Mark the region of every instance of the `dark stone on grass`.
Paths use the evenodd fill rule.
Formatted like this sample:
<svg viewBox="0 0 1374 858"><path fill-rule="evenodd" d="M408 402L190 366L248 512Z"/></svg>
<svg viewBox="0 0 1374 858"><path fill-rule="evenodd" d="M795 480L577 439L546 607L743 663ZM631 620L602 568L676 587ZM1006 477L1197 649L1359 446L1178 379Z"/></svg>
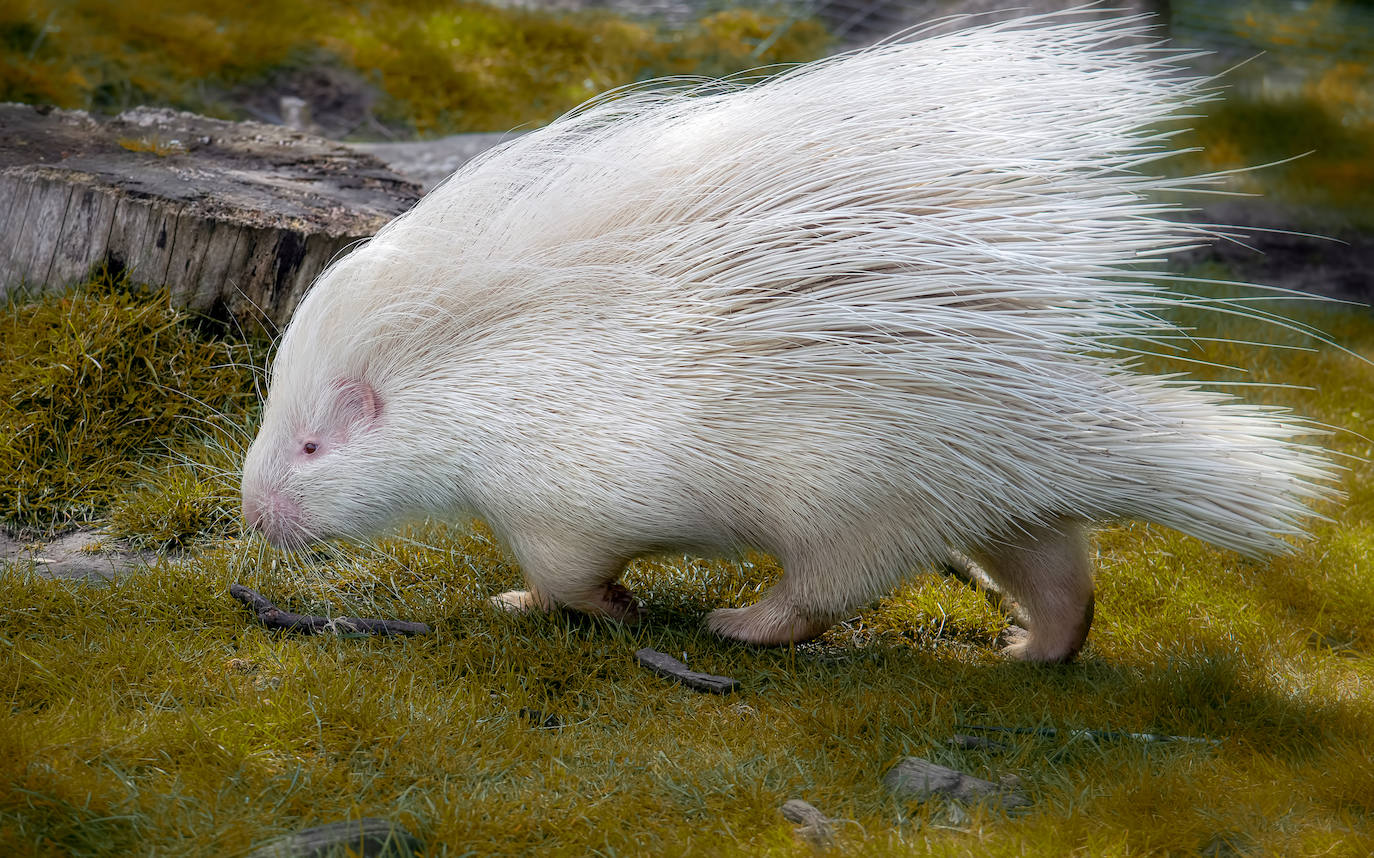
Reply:
<svg viewBox="0 0 1374 858"><path fill-rule="evenodd" d="M815 847L824 848L832 846L834 842L834 822L811 804L801 799L790 799L781 806L780 811L785 819L798 825L795 832L799 837Z"/></svg>
<svg viewBox="0 0 1374 858"><path fill-rule="evenodd" d="M253 851L247 858L322 858L349 855L365 858L405 858L419 854L424 844L399 824L380 818L363 818L332 823L308 829L278 838Z"/></svg>
<svg viewBox="0 0 1374 858"><path fill-rule="evenodd" d="M295 614L281 610L256 591L235 583L230 588L230 594L256 612L257 621L269 628L305 634L327 633L342 634L410 635L431 633L431 629L426 623L347 617L328 617Z"/></svg>
<svg viewBox="0 0 1374 858"><path fill-rule="evenodd" d="M734 679L691 671L686 665L666 654L647 648L636 650L635 656L639 663L662 676L673 679L694 690L719 694L724 694L736 691L741 687L740 681Z"/></svg>
<svg viewBox="0 0 1374 858"><path fill-rule="evenodd" d="M1030 801L1021 793L920 758L908 757L897 763L883 778L884 786L898 798L924 800L938 795L964 802L987 801L1008 810L1029 805Z"/></svg>
<svg viewBox="0 0 1374 858"><path fill-rule="evenodd" d="M792 822L803 825L821 825L829 823L829 819L820 811L809 803L801 799L790 799L781 806L780 810L784 818Z"/></svg>

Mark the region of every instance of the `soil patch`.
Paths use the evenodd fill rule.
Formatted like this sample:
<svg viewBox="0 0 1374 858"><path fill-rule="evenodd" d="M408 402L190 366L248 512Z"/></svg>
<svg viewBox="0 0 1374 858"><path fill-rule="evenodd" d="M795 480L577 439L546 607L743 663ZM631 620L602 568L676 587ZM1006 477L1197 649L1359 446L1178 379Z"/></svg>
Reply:
<svg viewBox="0 0 1374 858"><path fill-rule="evenodd" d="M150 563L157 555L152 552L132 550L114 540L109 540L93 529L80 529L45 541L27 542L15 539L0 530L0 563L29 564L38 575L58 579L76 579L99 583L111 580L119 574Z"/></svg>

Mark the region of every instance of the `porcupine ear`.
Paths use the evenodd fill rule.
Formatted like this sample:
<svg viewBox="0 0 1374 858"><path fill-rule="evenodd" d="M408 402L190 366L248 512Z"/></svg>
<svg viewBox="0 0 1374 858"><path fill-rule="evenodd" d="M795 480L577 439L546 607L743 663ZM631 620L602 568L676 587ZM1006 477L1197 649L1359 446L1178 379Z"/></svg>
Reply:
<svg viewBox="0 0 1374 858"><path fill-rule="evenodd" d="M371 425L379 420L383 407L382 399L373 386L362 378L345 378L333 382L337 395L337 407L341 416L350 424Z"/></svg>

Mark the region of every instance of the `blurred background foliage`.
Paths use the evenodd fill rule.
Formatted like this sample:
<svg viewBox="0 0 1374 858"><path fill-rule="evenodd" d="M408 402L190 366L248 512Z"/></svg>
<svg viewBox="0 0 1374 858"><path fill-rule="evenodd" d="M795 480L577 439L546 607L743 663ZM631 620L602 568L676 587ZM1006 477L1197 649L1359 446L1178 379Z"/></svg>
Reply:
<svg viewBox="0 0 1374 858"><path fill-rule="evenodd" d="M742 7L708 12L686 26L668 27L604 11L550 11L438 0L377 0L360 3L318 0L2 0L0 10L0 99L113 112L140 104L165 105L228 118L268 118L244 109L244 89L276 85L283 73L320 66L360 78L379 92L377 108L384 123L362 131L400 128L422 134L505 130L529 123L544 123L603 90L667 74L721 75L766 64L809 60L821 55L829 43L825 29L814 21L789 21L785 16Z"/></svg>
<svg viewBox="0 0 1374 858"><path fill-rule="evenodd" d="M1225 95L1198 120L1186 142L1203 147L1202 169L1228 170L1286 161L1270 168L1233 175L1228 190L1265 194L1286 205L1326 211L1318 222L1374 229L1374 1L1365 0L1176 0L1171 5L1170 34L1175 44L1211 52L1197 61L1203 71L1220 75Z"/></svg>

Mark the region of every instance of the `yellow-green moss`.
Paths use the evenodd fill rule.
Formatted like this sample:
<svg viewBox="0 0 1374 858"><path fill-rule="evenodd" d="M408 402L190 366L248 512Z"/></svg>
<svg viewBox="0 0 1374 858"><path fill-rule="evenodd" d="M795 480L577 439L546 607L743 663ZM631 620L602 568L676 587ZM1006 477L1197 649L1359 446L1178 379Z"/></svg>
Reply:
<svg viewBox="0 0 1374 858"><path fill-rule="evenodd" d="M845 820L834 855L1367 855L1374 847L1374 636L1374 475L1370 469L1374 373L1367 361L1322 344L1310 352L1199 342L1197 355L1247 365L1256 380L1312 386L1264 388L1248 393L1342 428L1324 442L1354 457L1343 485L1351 500L1322 509L1330 518L1290 558L1251 562L1154 526L1111 526L1098 533L1099 597L1096 625L1080 663L1059 669L1004 663L993 652L1003 620L981 595L942 577L919 578L830 632L817 644L782 650L752 650L704 634L700 619L710 608L749 601L780 572L768 557L711 560L675 555L636 560L624 577L651 610L636 629L573 616L510 616L491 609L486 597L519 584L519 573L482 525L416 525L371 547L333 546L294 560L209 525L216 538L189 541L198 554L96 586L44 579L18 567L0 570L0 853L236 855L276 834L351 816L389 816L424 838L430 855L812 855L776 810L795 796ZM180 465L143 471L112 509L194 507L185 524L125 518L125 530L186 534L216 515L207 499L232 493L232 437L199 449L177 441ZM1015 818L978 806L961 813L888 797L879 777L894 760L913 753L985 778L1018 773L1035 805ZM225 591L231 581L252 585L291 610L426 620L435 633L407 640L304 638L264 632ZM1150 745L1012 734L1005 752L951 750L945 741L971 724L1157 732L1210 738L1218 745ZM638 668L631 655L641 645L684 656L694 668L741 679L744 693L725 698L693 693ZM1361 355L1374 356L1374 321L1366 310L1328 304L1288 310ZM1256 339L1255 324L1198 315L1220 337ZM105 317L69 311L61 317L79 340L80 319ZM170 346L190 337L177 322L160 336ZM247 420L245 404L231 398L228 414ZM1268 338L1302 343L1301 337L1271 328Z"/></svg>
<svg viewBox="0 0 1374 858"><path fill-rule="evenodd" d="M133 473L132 485L114 496L104 519L104 532L134 548L162 550L179 547L213 536L233 535L238 529L238 472L242 447L227 438L213 441L206 434L198 434L181 442L176 457L160 456L145 464ZM199 454L199 461L185 457Z"/></svg>
<svg viewBox="0 0 1374 858"><path fill-rule="evenodd" d="M30 302L15 300L0 306L0 524L26 531L48 532L89 519L126 491L140 464L167 460L173 446L192 436L203 437L227 409L241 426L248 407L256 401L251 382L255 358L245 342L202 335L162 294L138 293L110 274L100 274L84 288L59 297Z"/></svg>

